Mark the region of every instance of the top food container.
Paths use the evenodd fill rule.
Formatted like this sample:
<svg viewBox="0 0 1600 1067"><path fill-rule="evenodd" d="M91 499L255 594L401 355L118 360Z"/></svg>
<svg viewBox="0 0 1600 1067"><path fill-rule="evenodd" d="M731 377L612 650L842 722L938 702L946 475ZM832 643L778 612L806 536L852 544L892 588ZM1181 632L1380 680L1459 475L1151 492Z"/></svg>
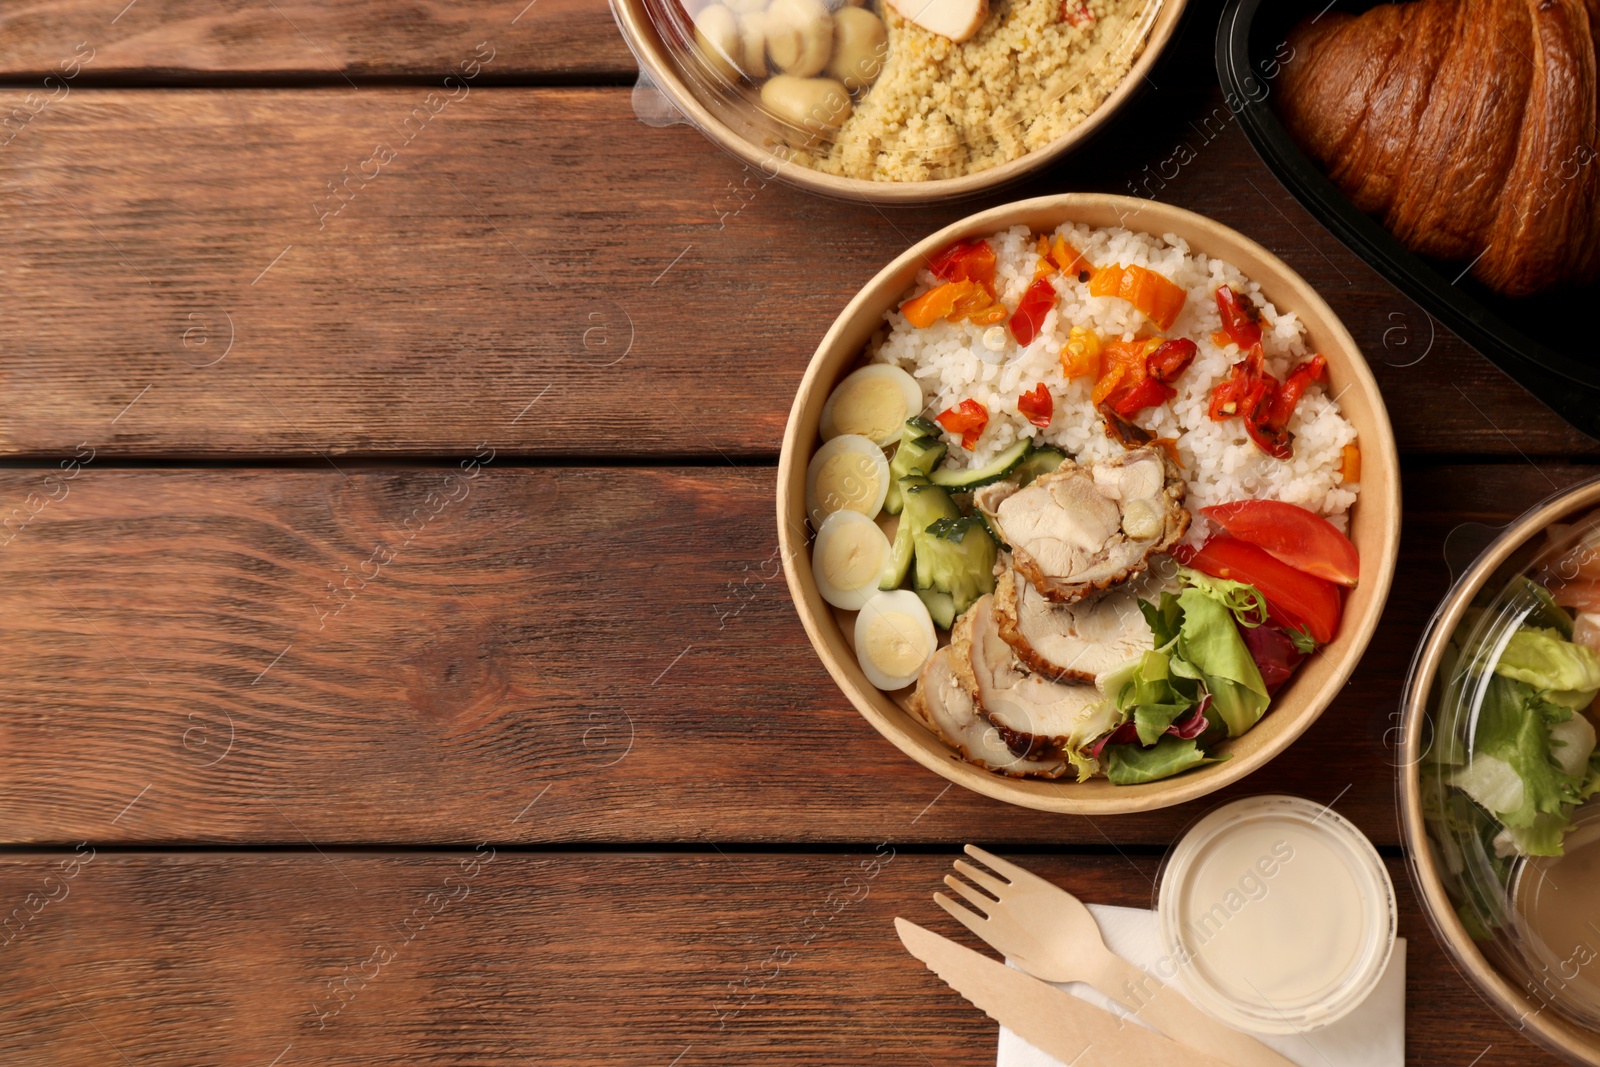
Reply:
<svg viewBox="0 0 1600 1067"><path fill-rule="evenodd" d="M949 44L880 7L879 0L612 0L613 15L642 69L634 110L651 126L687 121L748 166L816 193L839 198L889 203L920 203L973 196L1036 172L1084 140L1130 98L1173 34L1186 0L1003 0L1009 17L1025 4L1040 5L1047 24L1086 18L1103 26L1085 54L1096 63L1065 69L1046 91L1045 100L1069 121L1074 110L1086 113L1061 134L1019 156L969 171L963 151L938 148L940 138L924 130L909 147L889 149L863 134L852 150L855 169L895 167L900 181L829 173L802 161L844 152L842 140L858 136L849 126L841 136L839 123L893 77L899 40L925 59ZM1022 35L1006 53L1006 64L1020 63L1013 51L1036 53L1036 30L1019 19L985 25L971 44L1003 31ZM1026 140L1024 127L1048 112L1034 101L1013 120L998 118L993 128L1003 140ZM962 101L980 99L988 85L949 88ZM1113 84L1092 85L1095 72L1125 69ZM989 0L964 0L982 12ZM905 181L904 174L931 175ZM918 6L923 12L944 0ZM852 6L860 15L840 14Z"/></svg>

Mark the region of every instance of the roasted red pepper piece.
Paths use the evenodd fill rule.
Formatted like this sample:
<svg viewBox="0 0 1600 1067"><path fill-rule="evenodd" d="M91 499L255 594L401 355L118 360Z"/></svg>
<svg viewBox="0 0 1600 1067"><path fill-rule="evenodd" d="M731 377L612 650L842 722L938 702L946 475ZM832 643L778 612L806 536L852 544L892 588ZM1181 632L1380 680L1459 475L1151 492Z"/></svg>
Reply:
<svg viewBox="0 0 1600 1067"><path fill-rule="evenodd" d="M977 282L992 293L996 267L996 254L992 246L982 238L958 242L948 247L932 258L928 264L930 271L944 281L972 281Z"/></svg>
<svg viewBox="0 0 1600 1067"><path fill-rule="evenodd" d="M1277 391L1272 401L1268 422L1275 427L1286 427L1307 387L1313 382L1324 378L1326 370L1326 359L1320 354L1316 354L1296 367Z"/></svg>
<svg viewBox="0 0 1600 1067"><path fill-rule="evenodd" d="M987 409L980 403L970 398L936 416L936 421L948 432L961 434L961 446L968 451L972 451L987 424L989 417Z"/></svg>
<svg viewBox="0 0 1600 1067"><path fill-rule="evenodd" d="M1018 399L1018 411L1022 414L1034 425L1041 428L1048 428L1053 418L1053 398L1044 383L1039 382L1033 390L1021 394Z"/></svg>
<svg viewBox="0 0 1600 1067"><path fill-rule="evenodd" d="M1270 425L1248 417L1245 421L1245 428L1249 437L1261 450L1274 458L1286 460L1293 456L1293 435L1283 428Z"/></svg>
<svg viewBox="0 0 1600 1067"><path fill-rule="evenodd" d="M1035 280L1024 293L1009 321L1010 330L1017 343L1025 346L1031 344L1038 335L1047 314L1056 305L1057 293L1049 277L1040 277Z"/></svg>
<svg viewBox="0 0 1600 1067"><path fill-rule="evenodd" d="M1286 382L1281 383L1264 369L1264 356L1259 344L1251 347L1245 360L1234 364L1229 376L1214 389L1209 409L1209 416L1218 422L1234 416L1243 419L1247 433L1262 450L1275 458L1288 459L1293 455L1293 436L1286 427L1307 387L1325 376L1326 359L1317 354L1295 368Z"/></svg>
<svg viewBox="0 0 1600 1067"><path fill-rule="evenodd" d="M1130 390L1118 398L1111 401L1110 405L1115 412L1124 418L1129 418L1146 408L1159 405L1168 401L1176 395L1176 390L1162 381L1152 376L1144 378Z"/></svg>
<svg viewBox="0 0 1600 1067"><path fill-rule="evenodd" d="M1182 310L1186 300L1187 291L1162 275L1142 266L1112 264L1095 270L1089 282L1090 296L1113 296L1127 301L1144 314L1161 330L1169 329Z"/></svg>
<svg viewBox="0 0 1600 1067"><path fill-rule="evenodd" d="M1216 301L1225 332L1231 340L1243 349L1248 349L1261 341L1260 312L1254 302L1239 295L1231 286L1223 285L1216 290Z"/></svg>
<svg viewBox="0 0 1600 1067"><path fill-rule="evenodd" d="M960 321L964 319L983 325L998 323L1005 318L1005 309L980 282L969 280L942 283L922 294L903 303L899 310L917 329L927 328L939 320Z"/></svg>
<svg viewBox="0 0 1600 1067"><path fill-rule="evenodd" d="M1192 362L1197 354L1197 345L1191 340L1184 338L1163 341L1147 358L1146 363L1148 377L1164 383L1170 383L1183 373Z"/></svg>

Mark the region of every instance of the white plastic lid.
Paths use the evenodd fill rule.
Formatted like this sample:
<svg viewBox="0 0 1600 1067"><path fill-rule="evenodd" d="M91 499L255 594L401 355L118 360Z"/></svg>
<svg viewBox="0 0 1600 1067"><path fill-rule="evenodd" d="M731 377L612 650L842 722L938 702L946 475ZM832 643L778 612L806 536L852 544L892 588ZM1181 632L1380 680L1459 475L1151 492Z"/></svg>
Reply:
<svg viewBox="0 0 1600 1067"><path fill-rule="evenodd" d="M1166 860L1160 884L1158 913L1166 949L1190 998L1210 1015L1235 1028L1270 1034L1298 1033L1324 1026L1348 1014L1372 992L1384 974L1396 937L1397 911L1392 881L1373 845L1353 824L1327 807L1293 796L1269 795L1237 800L1209 812L1186 833Z"/></svg>

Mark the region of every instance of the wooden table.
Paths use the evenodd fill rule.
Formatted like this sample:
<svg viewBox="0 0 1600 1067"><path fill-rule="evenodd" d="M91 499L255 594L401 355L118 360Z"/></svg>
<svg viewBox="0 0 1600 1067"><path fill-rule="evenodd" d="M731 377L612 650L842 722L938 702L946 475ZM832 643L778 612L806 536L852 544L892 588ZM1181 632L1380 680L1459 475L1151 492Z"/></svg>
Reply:
<svg viewBox="0 0 1600 1067"><path fill-rule="evenodd" d="M951 788L881 740L842 698L811 652L775 567L774 464L787 409L810 352L848 296L909 242L990 202L1063 189L1134 190L1207 213L1264 243L1319 287L1370 356L1405 456L1405 540L1391 607L1350 688L1294 748L1229 795L1281 790L1335 803L1382 847L1401 893L1413 1064L1551 1063L1489 1012L1442 956L1417 908L1398 843L1392 765L1399 688L1421 628L1448 581L1444 549L1590 473L1600 447L1562 423L1333 240L1262 167L1223 105L1209 58L1219 5L1197 1L1147 93L1095 144L1034 183L978 203L886 210L813 198L742 168L688 127L642 127L629 105L634 66L601 0L269 0L21 0L0 10L0 220L0 669L7 680L0 726L1 1063L22 1064L992 1064L995 1029L898 948L889 920L898 913L954 932L928 898L961 842L978 841L1033 863L1092 901L1148 906L1160 853L1198 809L1094 820L1015 810Z"/></svg>

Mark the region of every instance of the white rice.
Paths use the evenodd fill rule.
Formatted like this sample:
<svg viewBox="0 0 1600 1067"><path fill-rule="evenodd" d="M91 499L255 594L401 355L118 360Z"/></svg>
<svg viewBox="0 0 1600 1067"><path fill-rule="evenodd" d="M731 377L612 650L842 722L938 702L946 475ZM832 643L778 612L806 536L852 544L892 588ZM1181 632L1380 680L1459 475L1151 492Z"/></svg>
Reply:
<svg viewBox="0 0 1600 1067"><path fill-rule="evenodd" d="M1220 348L1210 338L1223 328L1214 295L1218 285L1229 284L1260 307L1267 369L1281 381L1308 353L1302 325L1292 311L1280 311L1260 296L1259 287L1228 262L1191 252L1177 235L1153 236L1124 229L1064 225L1055 230L1093 266L1138 264L1157 272L1189 292L1182 311L1165 336L1190 338L1199 346L1195 359L1174 384L1178 394L1170 403L1140 413L1132 420L1158 437L1174 439L1187 481L1189 509L1241 499L1277 499L1317 511L1343 530L1360 486L1342 480L1342 449L1357 437L1321 381L1307 388L1287 428L1294 434L1292 458L1280 461L1265 454L1249 439L1241 419L1212 420L1207 413L1212 391L1244 355L1236 347ZM1007 329L941 321L919 330L894 309L869 348L870 360L900 365L922 384L928 418L971 397L988 409L990 419L973 453L960 448L957 435L943 435L951 444L947 462L960 467L982 465L1023 435L1059 447L1082 463L1092 463L1122 453L1123 447L1106 435L1103 420L1091 404L1092 378L1066 379L1059 358L1074 325L1095 331L1103 341L1160 333L1129 303L1116 297L1090 297L1087 284L1056 272L1052 279L1060 298L1031 345L1018 346ZM1037 258L1034 233L1021 225L987 238L997 252L996 293L1008 308L1014 308L1033 279ZM1042 381L1056 401L1053 421L1047 431L1034 427L1017 409L1018 396ZM918 275L917 294L939 283L926 269Z"/></svg>

